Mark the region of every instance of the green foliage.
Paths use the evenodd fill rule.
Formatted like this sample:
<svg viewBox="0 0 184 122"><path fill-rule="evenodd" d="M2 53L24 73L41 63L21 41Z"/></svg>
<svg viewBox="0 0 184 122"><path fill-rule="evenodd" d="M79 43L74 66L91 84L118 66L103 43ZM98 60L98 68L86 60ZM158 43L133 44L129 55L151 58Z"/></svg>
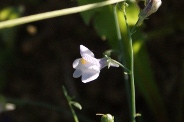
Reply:
<svg viewBox="0 0 184 122"><path fill-rule="evenodd" d="M0 11L0 21L3 21L13 19L20 17L23 11L23 7L21 6L11 6L13 7L8 7L1 10ZM15 38L16 40L17 30L19 28L15 27L14 28L10 28L2 29L0 31L0 37L3 41L5 46L8 48L12 48L14 44Z"/></svg>
<svg viewBox="0 0 184 122"><path fill-rule="evenodd" d="M145 44L143 37L144 36L140 36L142 32L138 31L137 31L134 38L135 38L134 45L135 64L135 82L138 89L144 98L147 103L149 107L152 111L156 118L158 122L166 122L167 120L166 110L164 104L163 105L163 100L160 95L159 90L155 81L153 74L153 72L150 67L150 63Z"/></svg>
<svg viewBox="0 0 184 122"><path fill-rule="evenodd" d="M13 57L13 51L14 45L16 38L18 30L17 26L12 28L1 29L0 32L0 39L1 43L0 56L0 68L1 66L0 73L0 90L4 87L7 69L11 66L13 62L12 63ZM4 8L0 10L0 22L3 21L13 19L20 17L23 11L23 8L20 6L13 6L5 8Z"/></svg>
<svg viewBox="0 0 184 122"><path fill-rule="evenodd" d="M81 14L85 23L88 24L89 24L91 20L93 24L93 25L100 37L104 38L102 39L107 39L109 42L111 46L113 46L114 49L118 48L118 42L113 40L117 40L116 31L114 18L112 10L112 6L107 6L105 7L96 9L87 11L86 12L82 12ZM78 0L78 3L81 5L88 4L90 3L89 1L91 0ZM99 2L103 0L94 0L96 1L92 1L95 2Z"/></svg>

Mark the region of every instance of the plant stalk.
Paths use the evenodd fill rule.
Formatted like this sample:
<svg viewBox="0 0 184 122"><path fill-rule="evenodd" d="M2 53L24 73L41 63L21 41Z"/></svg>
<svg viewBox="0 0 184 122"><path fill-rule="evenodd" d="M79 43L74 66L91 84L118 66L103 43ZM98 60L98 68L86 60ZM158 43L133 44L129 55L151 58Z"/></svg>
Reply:
<svg viewBox="0 0 184 122"><path fill-rule="evenodd" d="M125 21L127 29L129 41L130 53L130 81L131 97L131 122L136 122L136 118L135 120L136 114L136 109L135 94L135 90L134 75L134 56L133 49L132 36L131 38L132 32L130 32L130 29L127 21L126 10L125 12L126 3L124 2L123 10L124 16Z"/></svg>
<svg viewBox="0 0 184 122"><path fill-rule="evenodd" d="M63 86L62 85L63 92L66 98L71 111L73 116L74 122L79 122L78 118L73 108L71 102L72 104L70 96L69 97L65 87Z"/></svg>
<svg viewBox="0 0 184 122"><path fill-rule="evenodd" d="M120 28L118 20L116 8L117 4L114 7L114 15L116 28L117 32L118 42L120 46L120 49L122 54L121 61L121 63L118 62L114 60L112 60L113 62L118 64L124 69L129 72L127 73L128 72L124 72L125 80L125 86L127 94L128 104L129 108L128 106L130 113L130 117L132 121L133 122L134 113L132 112L135 110L131 110L135 108L135 105L131 104L136 102L132 102L135 101L131 98L136 96L134 95L136 94L132 94L132 84L130 89L130 87L129 78L127 77L130 73L131 78L130 78L132 82L133 76L132 72L133 66L130 71L129 69L128 69L124 66L125 64L126 65L126 63L122 58L125 57L124 54L122 39L121 34ZM131 54L131 58L132 56L133 51ZM132 59L131 62L133 61L133 58L130 59ZM122 64L124 64L123 66Z"/></svg>
<svg viewBox="0 0 184 122"><path fill-rule="evenodd" d="M10 27L19 25L32 22L42 20L56 17L61 16L77 13L93 9L105 6L116 3L124 1L125 0L109 0L107 1L101 2L89 4L88 5L84 5L76 7L69 8L60 10L50 11L52 12L47 12L39 14L33 15L28 16L6 21L0 22L0 29Z"/></svg>

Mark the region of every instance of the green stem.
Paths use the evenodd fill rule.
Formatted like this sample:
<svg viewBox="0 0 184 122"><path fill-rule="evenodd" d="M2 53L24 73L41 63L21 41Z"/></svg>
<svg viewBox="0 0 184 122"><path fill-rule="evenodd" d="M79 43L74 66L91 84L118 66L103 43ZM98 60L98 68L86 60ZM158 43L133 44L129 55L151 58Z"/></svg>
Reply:
<svg viewBox="0 0 184 122"><path fill-rule="evenodd" d="M127 20L125 8L126 7L126 3L124 1L123 14L124 12L124 17L127 29L129 41L130 53L130 80L131 96L131 108L132 106L131 110L132 108L131 114L132 112L131 117L131 122L136 122L135 118L136 116L136 107L135 103L136 105L135 100L135 90L134 75L134 58L133 51L132 36L131 38L132 33L130 31L129 26Z"/></svg>
<svg viewBox="0 0 184 122"><path fill-rule="evenodd" d="M28 100L13 98L5 97L6 101L12 103L13 103L17 106L21 106L22 107L28 105L39 107L44 108L51 110L60 112L65 113L66 113L66 109L65 111L62 107L52 105L52 104L47 103L43 102L39 102Z"/></svg>
<svg viewBox="0 0 184 122"><path fill-rule="evenodd" d="M69 97L65 87L63 86L62 85L63 92L66 98L71 111L75 122L79 122L78 118L72 106L72 102L70 96Z"/></svg>
<svg viewBox="0 0 184 122"><path fill-rule="evenodd" d="M72 103L68 103L70 108L73 115L74 120L75 122L79 122L78 118L71 104ZM67 101L68 101L68 100L67 99Z"/></svg>
<svg viewBox="0 0 184 122"><path fill-rule="evenodd" d="M125 88L127 93L128 105L129 110L130 114L130 118L132 118L132 113L131 115L132 111L131 113L132 109L131 110L132 106L131 108L132 104L131 106L131 97L132 95L130 94L131 92L129 80L128 75L130 74L130 70L125 67L126 63L123 59L125 56L124 57L124 52L122 40L120 28L117 15L117 9L116 11L117 3L115 7L114 5L114 15L116 28L117 32L118 42L120 46L120 49L122 54L121 59L121 63L118 62L112 59L110 60L113 62L117 64L123 68L124 69L128 71L128 73L124 72L125 84ZM122 65L123 63L124 65Z"/></svg>
<svg viewBox="0 0 184 122"><path fill-rule="evenodd" d="M135 33L135 29L138 25L140 20L139 18L136 23L131 30L130 35L133 35Z"/></svg>
<svg viewBox="0 0 184 122"><path fill-rule="evenodd" d="M43 13L29 16L15 19L11 20L8 20L0 23L0 29L14 26L23 24L32 22L46 19L55 17L67 15L81 12L97 8L105 6L116 3L121 2L126 0L109 0L107 1L101 2L89 4L88 5L84 5L76 7L70 8L59 10L48 12Z"/></svg>

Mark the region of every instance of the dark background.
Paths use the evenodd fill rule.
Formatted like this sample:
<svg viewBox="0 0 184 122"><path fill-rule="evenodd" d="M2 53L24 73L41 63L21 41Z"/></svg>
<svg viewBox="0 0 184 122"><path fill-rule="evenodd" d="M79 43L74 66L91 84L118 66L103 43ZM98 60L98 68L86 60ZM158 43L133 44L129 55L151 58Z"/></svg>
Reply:
<svg viewBox="0 0 184 122"><path fill-rule="evenodd" d="M92 50L98 58L103 57L102 53L106 50L110 48L107 41L103 41L98 35L91 24L86 26L79 14L73 14L65 16L35 22L15 27L13 32L7 30L5 36L0 35L0 50L1 54L0 61L0 80L1 84L0 91L7 101L15 104L16 108L14 111L2 112L0 116L2 122L35 122L39 121L50 122L69 122L73 119L65 98L62 92L62 84L66 87L71 96L75 96L75 100L79 102L83 107L82 111L76 110L78 116L81 122L92 122L100 120L100 116L94 115L97 113L110 113L115 116L115 121L120 122L128 121L129 116L127 99L124 82L120 82L124 79L121 77L122 73L121 69L117 68L103 69L98 79L87 84L83 84L80 79L74 79L72 76L74 69L72 69L72 63L75 59L80 57L79 50L79 45L82 44ZM168 120L172 122L181 122L184 118L176 119L183 115L183 105L184 99L183 90L184 80L183 76L184 36L183 32L184 28L183 6L184 2L181 0L174 1L168 0L163 0L163 4L157 13L153 14L150 19L145 21L144 26L143 33L148 33L146 45L152 69L162 97L167 109ZM69 1L65 0L29 0L25 1L21 0L1 0L0 10L8 7L25 8L21 16L25 16L77 6L77 1L73 0ZM156 122L156 117L150 111L149 106L142 97L138 90L136 92L137 111L142 113L144 122ZM6 41L6 39L11 41Z"/></svg>

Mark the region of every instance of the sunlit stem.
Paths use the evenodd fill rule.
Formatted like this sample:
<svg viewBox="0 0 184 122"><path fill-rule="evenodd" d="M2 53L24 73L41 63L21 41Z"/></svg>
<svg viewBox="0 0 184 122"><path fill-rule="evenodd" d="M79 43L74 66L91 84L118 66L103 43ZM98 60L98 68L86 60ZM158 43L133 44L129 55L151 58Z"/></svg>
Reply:
<svg viewBox="0 0 184 122"><path fill-rule="evenodd" d="M132 37L131 38L132 32L131 34L130 30L127 20L125 7L127 6L127 3L124 2L123 9L124 17L127 29L129 41L130 53L130 79L131 95L131 105L132 109L131 114L131 122L136 122L135 118L136 116L136 110L135 95L135 90L134 75L134 57L133 52Z"/></svg>
<svg viewBox="0 0 184 122"><path fill-rule="evenodd" d="M32 22L42 20L56 17L61 16L77 13L93 9L105 6L116 3L121 2L126 0L109 0L107 1L106 1L84 5L76 7L69 8L60 10L57 10L49 12L42 13L40 14L32 15L24 17L11 20L4 21L0 23L0 29L14 26L23 24Z"/></svg>
<svg viewBox="0 0 184 122"><path fill-rule="evenodd" d="M66 98L71 111L72 112L73 118L75 122L79 122L78 118L73 108L71 103L72 103L70 96L69 97L66 89L64 86L62 86L63 92Z"/></svg>

